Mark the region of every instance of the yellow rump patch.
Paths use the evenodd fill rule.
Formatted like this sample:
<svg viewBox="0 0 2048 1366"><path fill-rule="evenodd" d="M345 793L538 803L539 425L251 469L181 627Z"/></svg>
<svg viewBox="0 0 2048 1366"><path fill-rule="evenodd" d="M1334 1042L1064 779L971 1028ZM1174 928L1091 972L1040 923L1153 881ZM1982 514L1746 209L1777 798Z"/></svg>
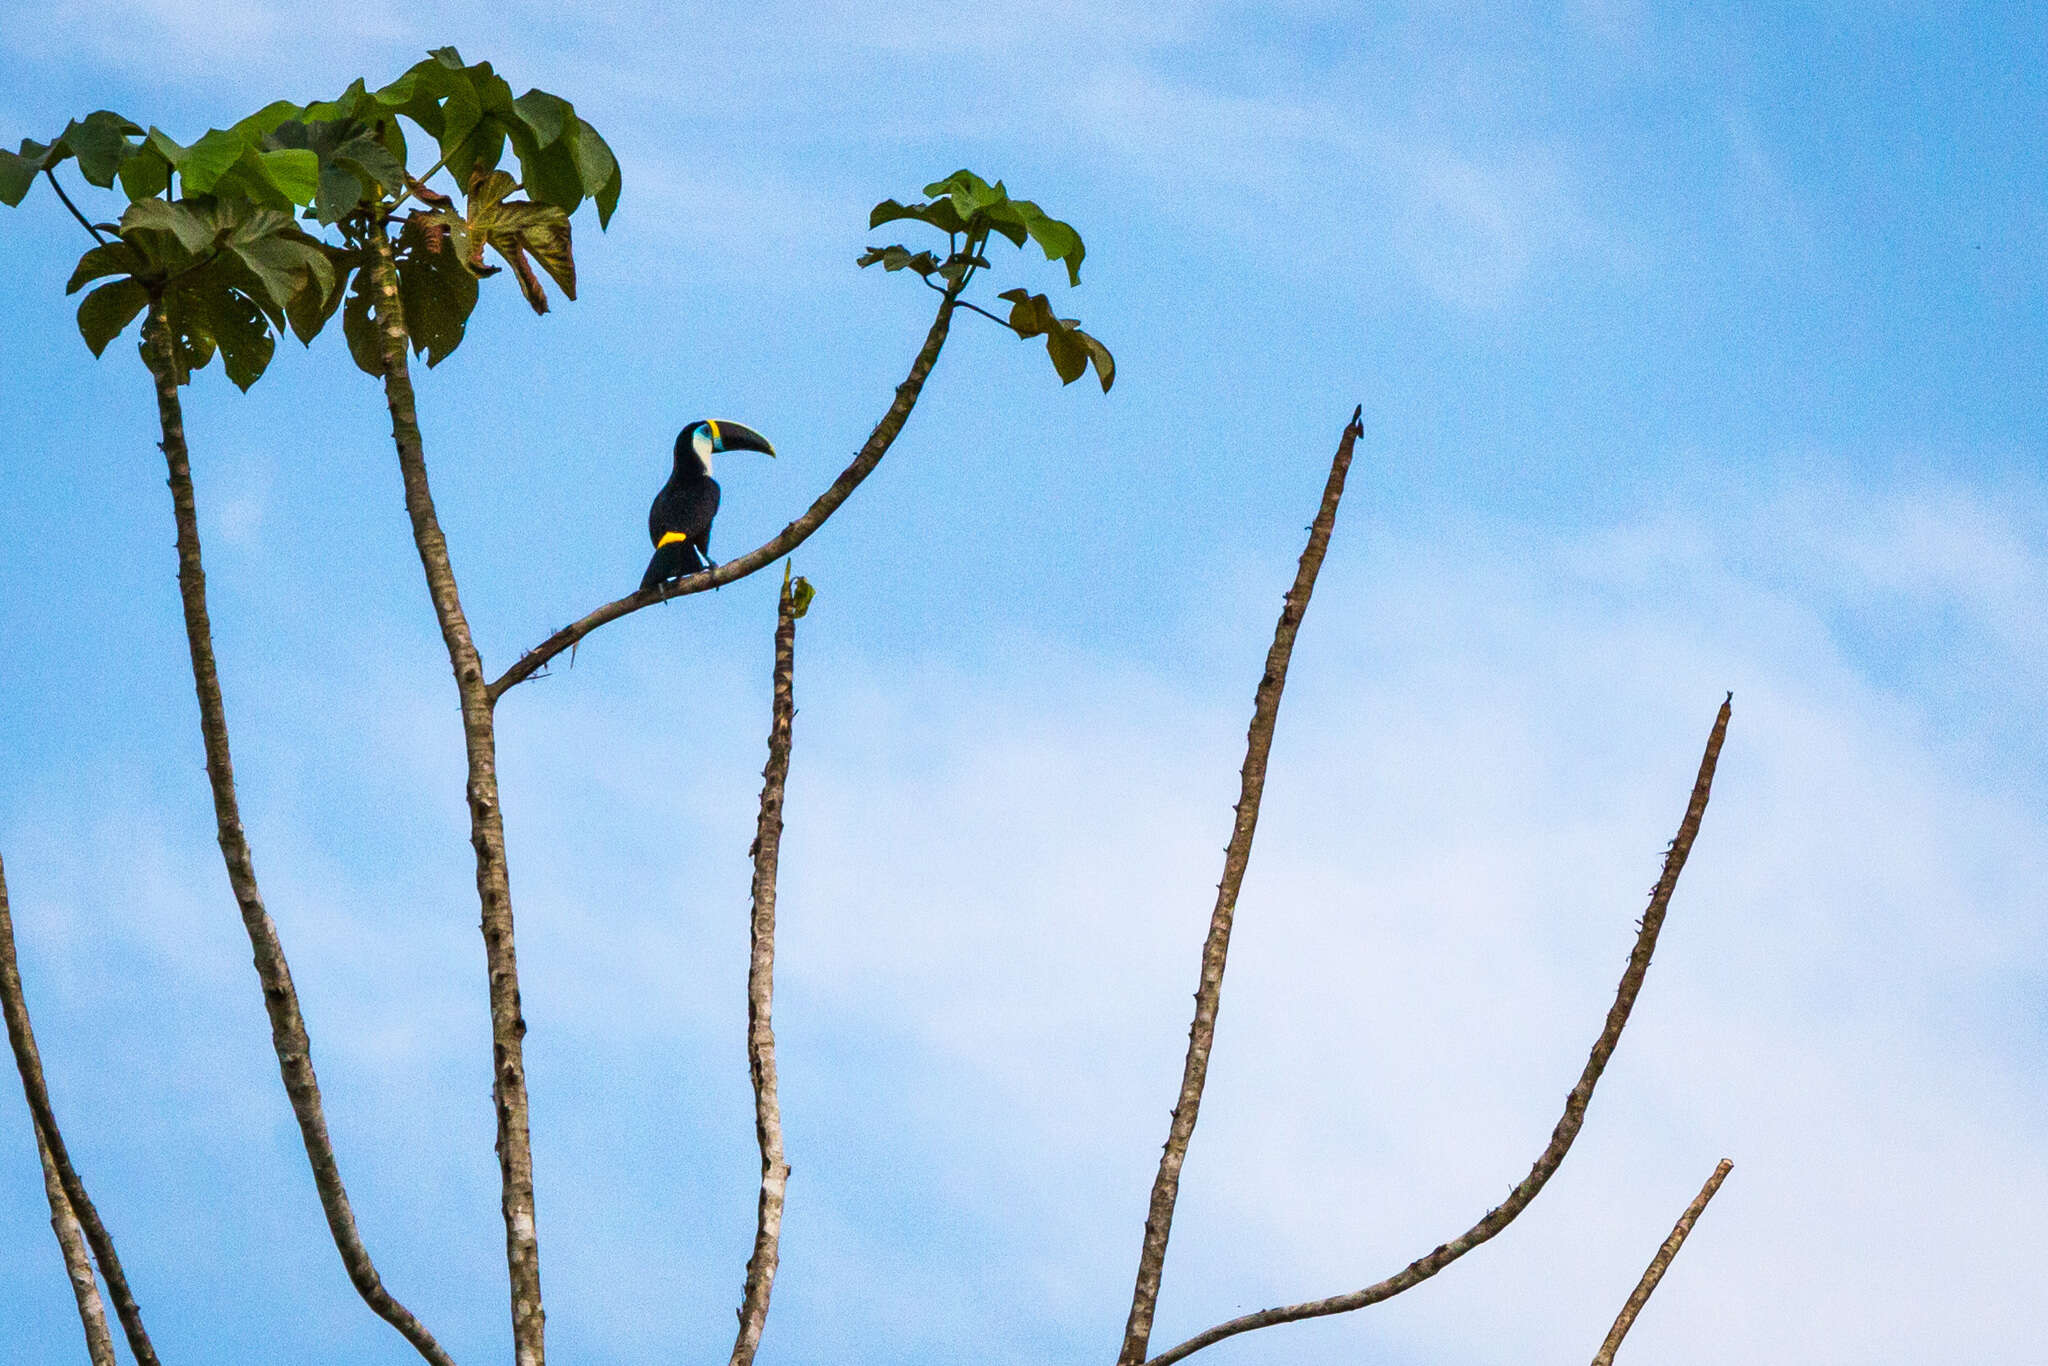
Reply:
<svg viewBox="0 0 2048 1366"><path fill-rule="evenodd" d="M687 542L688 538L686 533L671 531L664 534L656 544L656 549L664 548L671 544Z"/></svg>

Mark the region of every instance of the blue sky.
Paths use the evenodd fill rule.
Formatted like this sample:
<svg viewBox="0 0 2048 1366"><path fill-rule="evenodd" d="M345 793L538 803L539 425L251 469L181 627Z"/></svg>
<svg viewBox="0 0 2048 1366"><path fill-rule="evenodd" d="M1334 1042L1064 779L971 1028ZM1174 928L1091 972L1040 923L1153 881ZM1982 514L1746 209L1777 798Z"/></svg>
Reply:
<svg viewBox="0 0 2048 1366"><path fill-rule="evenodd" d="M1481 1364L1583 1359L1716 1158L1736 1170L1623 1351L1644 1361L2023 1362L2038 1356L2048 1221L2048 737L2048 409L2048 29L2026 7L1331 4L1104 6L357 5L309 30L299 7L197 0L33 6L0 6L0 135L43 137L102 105L188 136L265 102L388 77L443 42L571 98L620 153L627 190L609 233L578 221L580 299L536 320L495 280L460 352L418 381L434 486L481 649L495 666L638 579L645 511L684 420L730 416L770 434L783 459L723 462L722 555L761 542L829 481L883 409L929 318L915 282L854 270L869 206L967 164L1076 223L1090 248L1078 291L1042 262L1001 257L993 284L1048 290L1117 352L1116 390L1058 386L1040 349L964 318L897 449L796 563L821 591L801 638L777 1014L793 1185L765 1362L1107 1360L1120 1330L1259 665L1339 428L1361 401L1368 431L1292 678L1154 1340L1162 1347L1244 1309L1362 1286L1465 1228L1528 1169L1592 1040L1723 690L1737 705L1716 798L1640 1007L1567 1166L1521 1223L1426 1287L1364 1314L1235 1339L1207 1361ZM357 1303L323 1234L211 833L148 384L124 342L92 361L60 290L83 236L43 190L1 220L0 354L13 398L0 450L0 829L28 991L66 1129L168 1361L402 1362L411 1351ZM213 372L186 398L218 644L254 856L303 996L345 1177L386 1281L466 1363L507 1353L484 1002L453 693L408 536L378 393L328 337L241 396ZM754 1158L743 1046L747 849L762 759L773 586L763 577L615 624L499 712L530 1053L544 1281L558 1360L617 1363L725 1352L752 1228ZM23 1363L81 1359L19 1096L0 1086L0 1328Z"/></svg>

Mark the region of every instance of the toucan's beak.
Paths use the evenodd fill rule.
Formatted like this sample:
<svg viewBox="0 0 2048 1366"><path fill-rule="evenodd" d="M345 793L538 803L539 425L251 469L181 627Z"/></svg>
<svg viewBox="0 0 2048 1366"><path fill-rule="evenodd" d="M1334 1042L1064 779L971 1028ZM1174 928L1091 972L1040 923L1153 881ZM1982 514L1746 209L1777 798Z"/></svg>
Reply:
<svg viewBox="0 0 2048 1366"><path fill-rule="evenodd" d="M736 450L757 451L773 457L777 454L772 445L764 436L743 424L714 420L707 423L713 438L714 450L720 452Z"/></svg>

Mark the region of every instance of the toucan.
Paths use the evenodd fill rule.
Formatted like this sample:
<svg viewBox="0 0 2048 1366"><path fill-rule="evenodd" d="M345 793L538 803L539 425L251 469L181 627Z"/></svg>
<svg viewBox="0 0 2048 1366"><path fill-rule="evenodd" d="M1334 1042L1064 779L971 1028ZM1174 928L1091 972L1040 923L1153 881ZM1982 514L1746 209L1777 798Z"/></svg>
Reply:
<svg viewBox="0 0 2048 1366"><path fill-rule="evenodd" d="M661 582L716 565L709 557L709 535L720 501L720 487L712 477L714 454L731 450L758 451L773 457L777 453L765 437L740 423L707 419L688 424L675 441L673 472L653 502L649 515L649 534L655 550L640 586L643 591Z"/></svg>

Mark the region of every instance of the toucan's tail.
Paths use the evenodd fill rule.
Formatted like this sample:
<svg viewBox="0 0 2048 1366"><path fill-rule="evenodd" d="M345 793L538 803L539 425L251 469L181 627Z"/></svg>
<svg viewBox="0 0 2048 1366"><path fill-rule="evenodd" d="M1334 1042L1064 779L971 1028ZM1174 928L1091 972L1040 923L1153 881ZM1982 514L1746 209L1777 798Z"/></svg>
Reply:
<svg viewBox="0 0 2048 1366"><path fill-rule="evenodd" d="M662 546L655 551L644 575L640 587L643 591L660 583L703 568L702 559L693 543L676 541Z"/></svg>

